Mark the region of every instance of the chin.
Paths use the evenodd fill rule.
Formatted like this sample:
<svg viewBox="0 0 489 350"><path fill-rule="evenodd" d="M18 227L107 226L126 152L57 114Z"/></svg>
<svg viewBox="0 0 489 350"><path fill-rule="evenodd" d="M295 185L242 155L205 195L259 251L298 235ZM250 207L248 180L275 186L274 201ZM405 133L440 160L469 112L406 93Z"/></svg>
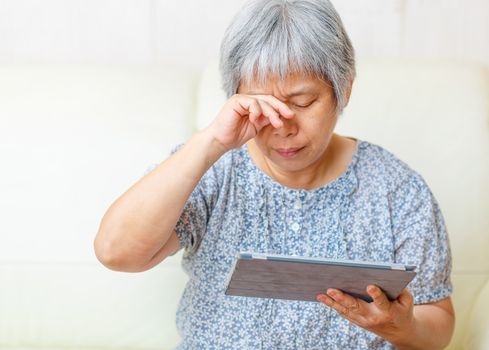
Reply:
<svg viewBox="0 0 489 350"><path fill-rule="evenodd" d="M289 158L289 159L274 155L275 156L270 156L268 157L277 167L288 172L295 172L300 171L308 167L312 162L309 160L305 159L302 157L293 158Z"/></svg>

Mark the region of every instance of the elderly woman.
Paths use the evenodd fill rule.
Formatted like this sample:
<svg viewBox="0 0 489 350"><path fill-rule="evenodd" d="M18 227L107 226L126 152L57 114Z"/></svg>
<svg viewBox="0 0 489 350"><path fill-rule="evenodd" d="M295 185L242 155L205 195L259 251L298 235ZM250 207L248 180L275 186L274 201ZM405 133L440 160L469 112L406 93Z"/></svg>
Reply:
<svg viewBox="0 0 489 350"><path fill-rule="evenodd" d="M222 42L220 67L227 99L213 122L174 150L171 156L137 182L112 205L103 218L95 242L96 253L101 262L115 271L146 271L184 247L183 266L189 276L177 313L177 326L183 339L178 349L393 349L441 349L449 343L454 325L454 314L450 297L452 290L450 279L451 261L449 244L443 218L435 198L422 177L388 151L374 144L334 133L336 122L349 100L355 73L354 51L337 13L328 0L264 0L248 2L230 23ZM370 284L366 291L374 299L371 304L334 289L326 290L312 302L225 296L225 282L238 251L287 254L306 256L417 264L417 276L396 300L389 300L380 288Z"/></svg>

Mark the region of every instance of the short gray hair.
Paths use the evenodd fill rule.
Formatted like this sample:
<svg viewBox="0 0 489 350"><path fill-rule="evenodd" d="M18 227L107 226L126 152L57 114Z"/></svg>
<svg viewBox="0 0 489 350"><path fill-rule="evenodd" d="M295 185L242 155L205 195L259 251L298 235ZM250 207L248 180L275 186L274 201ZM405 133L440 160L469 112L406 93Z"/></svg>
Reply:
<svg viewBox="0 0 489 350"><path fill-rule="evenodd" d="M296 72L310 75L331 83L336 97L336 113L340 115L347 102L347 93L350 82L356 77L354 50L337 12L329 0L251 0L235 15L225 32L220 49L220 69L222 81L222 87L228 98L236 93L241 81L264 83L270 75L278 77L282 83L288 74Z"/></svg>

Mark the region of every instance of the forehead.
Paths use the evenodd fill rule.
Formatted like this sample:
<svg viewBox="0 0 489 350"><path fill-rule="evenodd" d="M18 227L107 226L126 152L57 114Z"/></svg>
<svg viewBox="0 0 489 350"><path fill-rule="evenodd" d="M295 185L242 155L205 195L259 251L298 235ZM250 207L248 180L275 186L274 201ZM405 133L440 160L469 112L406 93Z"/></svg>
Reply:
<svg viewBox="0 0 489 350"><path fill-rule="evenodd" d="M260 83L257 79L249 81L242 81L239 86L238 91L242 93L253 94L278 94L286 98L303 95L314 94L322 92L328 92L331 87L329 83L316 77L300 73L290 73L282 82L278 76L269 75Z"/></svg>

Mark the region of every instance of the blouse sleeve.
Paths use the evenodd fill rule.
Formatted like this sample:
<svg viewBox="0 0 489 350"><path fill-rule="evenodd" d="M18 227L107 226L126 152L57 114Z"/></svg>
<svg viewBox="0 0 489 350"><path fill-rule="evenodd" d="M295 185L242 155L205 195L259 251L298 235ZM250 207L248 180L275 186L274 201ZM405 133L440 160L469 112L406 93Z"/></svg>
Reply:
<svg viewBox="0 0 489 350"><path fill-rule="evenodd" d="M443 216L438 204L431 191L420 175L414 174L401 184L390 196L390 205L395 248L395 260L400 263L416 265L416 276L408 287L414 297L414 304L420 304L438 301L452 295L452 285L450 277L452 261L449 240Z"/></svg>
<svg viewBox="0 0 489 350"><path fill-rule="evenodd" d="M176 224L175 231L180 243L180 249L184 248L187 254L192 254L196 252L204 236L207 229L207 225L218 193L218 186L216 170L214 165L207 171L198 183L185 204L179 219ZM171 155L177 152L184 144L180 144L170 151Z"/></svg>

